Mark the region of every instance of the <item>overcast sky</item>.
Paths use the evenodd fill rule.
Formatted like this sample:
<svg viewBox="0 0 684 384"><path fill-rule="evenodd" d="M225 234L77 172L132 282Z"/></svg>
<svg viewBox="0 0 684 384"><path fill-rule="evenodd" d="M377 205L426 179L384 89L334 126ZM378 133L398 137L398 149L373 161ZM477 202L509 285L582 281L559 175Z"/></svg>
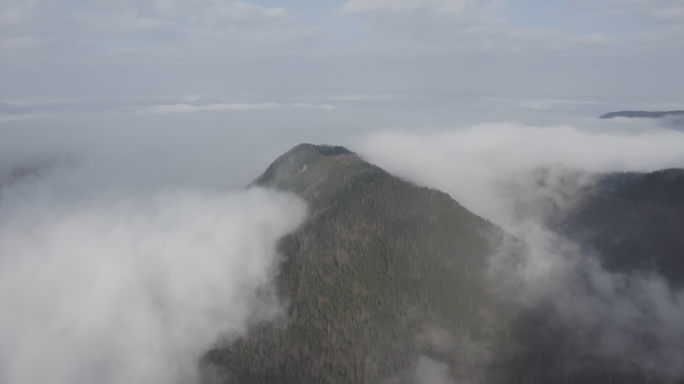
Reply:
<svg viewBox="0 0 684 384"><path fill-rule="evenodd" d="M91 96L136 96L229 97L237 101L257 96L267 99L279 96L337 97L427 93L583 100L620 100L626 102L682 103L684 79L679 68L684 58L684 4L677 0L375 0L322 1L306 0L245 2L221 0L1 0L0 13L0 97L9 104Z"/></svg>

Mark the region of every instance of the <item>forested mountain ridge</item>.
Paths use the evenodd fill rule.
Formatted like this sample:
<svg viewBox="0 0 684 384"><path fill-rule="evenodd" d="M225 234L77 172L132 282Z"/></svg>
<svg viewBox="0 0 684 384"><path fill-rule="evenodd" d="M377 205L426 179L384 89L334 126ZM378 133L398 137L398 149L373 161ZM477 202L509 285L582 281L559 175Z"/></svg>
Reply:
<svg viewBox="0 0 684 384"><path fill-rule="evenodd" d="M487 257L494 251L489 239L501 233L497 227L468 211L444 193L403 181L368 163L344 148L303 144L296 147L276 160L253 184L296 193L310 203L310 218L299 230L283 239L279 248L285 256L277 286L284 299L289 300L289 323L286 327L264 326L225 349L212 351L205 360L222 368L223 382L256 383L343 383L416 382L413 375L419 356L429 356L448 363L456 380L480 380L490 359L488 354L502 329L496 315L499 306L486 281Z"/></svg>
<svg viewBox="0 0 684 384"><path fill-rule="evenodd" d="M586 199L560 221L558 230L590 250L595 250L601 257L605 266L611 270L629 272L640 270L653 270L667 279L670 283L679 288L684 287L684 169L667 169L648 173L626 172L602 174L588 194Z"/></svg>
<svg viewBox="0 0 684 384"><path fill-rule="evenodd" d="M603 115L598 118L605 119L609 119L617 117L638 118L659 118L669 116L677 116L684 115L684 111L678 110L674 111L629 111L611 112Z"/></svg>

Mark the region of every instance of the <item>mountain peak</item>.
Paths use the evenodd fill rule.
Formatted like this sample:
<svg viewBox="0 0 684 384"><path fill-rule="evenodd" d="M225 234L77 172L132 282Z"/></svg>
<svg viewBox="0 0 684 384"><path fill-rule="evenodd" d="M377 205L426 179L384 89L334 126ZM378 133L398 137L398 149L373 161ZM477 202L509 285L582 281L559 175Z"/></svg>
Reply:
<svg viewBox="0 0 684 384"><path fill-rule="evenodd" d="M386 172L377 167L371 165L349 150L341 146L321 145L316 145L304 143L296 146L276 159L261 176L254 181L252 185L267 187L294 192L310 202L321 194L320 187L323 183L328 184L333 181L337 188L350 173L374 171L386 175Z"/></svg>
<svg viewBox="0 0 684 384"><path fill-rule="evenodd" d="M458 339L462 334L465 341L493 342L497 321L492 314L501 307L486 286L487 256L495 252L489 237L498 233L498 228L467 210L444 193L404 181L367 162L343 147L300 144L277 159L252 184L295 193L308 202L311 216L298 230L281 239L279 248L284 258L277 281L278 293L288 301L288 328L263 326L225 349L211 351L206 362L226 370L233 381L250 384L265 383L300 384L385 382L408 383L421 354L454 362L463 381L481 381L483 360L468 363L464 354L438 351L432 336L434 332Z"/></svg>

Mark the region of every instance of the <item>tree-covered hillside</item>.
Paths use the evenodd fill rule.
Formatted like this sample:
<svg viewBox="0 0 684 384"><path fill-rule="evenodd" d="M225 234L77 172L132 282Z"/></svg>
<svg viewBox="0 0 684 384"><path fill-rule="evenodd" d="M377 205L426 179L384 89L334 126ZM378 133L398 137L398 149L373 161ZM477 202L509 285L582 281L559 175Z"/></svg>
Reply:
<svg viewBox="0 0 684 384"><path fill-rule="evenodd" d="M285 257L278 283L281 294L289 303L289 319L285 326L264 326L226 349L211 351L206 360L222 368L225 379L243 383L352 383L411 382L419 355L432 356L455 367L450 374L460 381L476 380L482 374L498 334L497 306L486 283L487 256L493 252L488 238L499 234L497 227L468 211L444 193L403 181L364 161L344 148L302 144L277 159L254 184L294 192L310 203L310 218L299 230L283 239L280 248Z"/></svg>
<svg viewBox="0 0 684 384"><path fill-rule="evenodd" d="M560 222L559 230L582 245L589 250L595 250L602 258L605 266L611 270L627 272L638 270L654 270L678 288L684 287L684 169L668 169L649 173L611 173L602 176L583 202Z"/></svg>

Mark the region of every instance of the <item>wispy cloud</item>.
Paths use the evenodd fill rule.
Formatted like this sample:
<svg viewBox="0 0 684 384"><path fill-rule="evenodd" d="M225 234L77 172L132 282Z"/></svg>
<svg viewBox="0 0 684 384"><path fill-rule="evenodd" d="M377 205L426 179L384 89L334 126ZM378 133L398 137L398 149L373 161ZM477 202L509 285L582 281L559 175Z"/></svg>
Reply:
<svg viewBox="0 0 684 384"><path fill-rule="evenodd" d="M162 114L175 113L192 113L202 111L247 111L271 109L280 106L276 103L264 103L252 104L236 103L234 104L221 104L199 105L200 106L185 104L159 105L150 107L143 109L140 113Z"/></svg>
<svg viewBox="0 0 684 384"><path fill-rule="evenodd" d="M305 103L295 103L290 105L294 106L292 107L305 108L310 108L323 110L328 111L332 111L336 109L336 106L329 104L322 104L318 105Z"/></svg>

